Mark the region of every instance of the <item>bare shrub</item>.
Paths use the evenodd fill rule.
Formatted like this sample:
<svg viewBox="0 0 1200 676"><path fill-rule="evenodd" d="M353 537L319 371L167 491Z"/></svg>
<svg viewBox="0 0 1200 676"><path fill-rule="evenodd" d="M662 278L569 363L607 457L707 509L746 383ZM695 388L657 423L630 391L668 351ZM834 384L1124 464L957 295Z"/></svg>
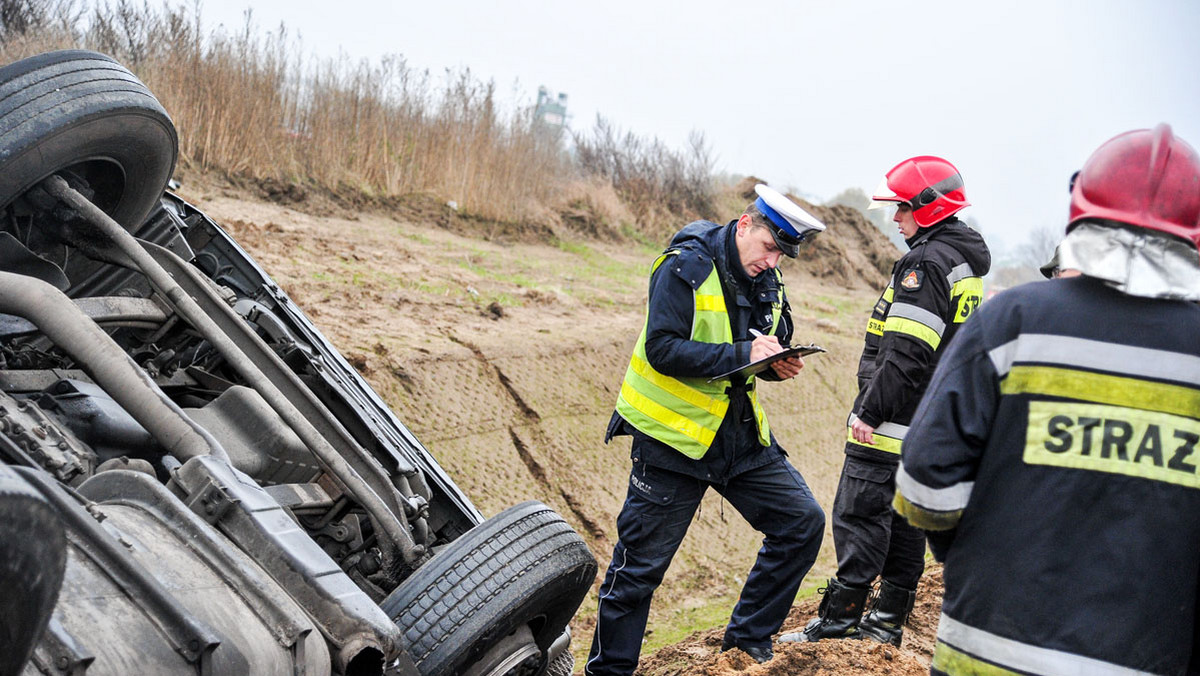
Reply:
<svg viewBox="0 0 1200 676"><path fill-rule="evenodd" d="M9 62L47 49L79 47L107 53L128 66L154 91L173 118L180 133L181 162L186 167L241 177L311 183L347 197L431 193L458 203L460 209L493 219L517 220L553 201L559 188L557 177L569 173L569 163L560 140L539 130L529 106L505 113L497 106L494 86L471 75L470 71L446 72L444 83L433 84L428 72L411 69L400 57L385 58L377 65L336 60L304 64L299 45L283 28L264 34L257 29L250 14L236 33L204 30L198 4L190 10L168 6L159 9L127 0L96 5L85 17L67 0L0 0L0 57Z"/></svg>
<svg viewBox="0 0 1200 676"><path fill-rule="evenodd" d="M592 135L577 138L577 163L564 150L564 138L535 119L534 105L500 106L493 83L480 80L468 70L443 72L438 78L394 55L372 63L345 59L307 60L299 41L282 28L261 32L248 11L242 26L211 30L202 23L200 4L151 6L146 0L104 0L84 10L81 0L0 0L0 61L9 62L51 49L86 48L109 54L132 69L159 98L179 129L181 167L257 181L275 181L321 188L349 200L422 194L457 203L459 210L494 220L548 222L565 209L586 211L608 228L627 229L634 219L642 231L677 227L683 218L712 217L714 209L713 159L701 133L692 134L688 147L677 153L659 141L622 133L600 118ZM608 184L630 209L577 199L579 174Z"/></svg>
<svg viewBox="0 0 1200 676"><path fill-rule="evenodd" d="M630 206L643 227L652 230L678 226L679 216L712 218L714 202L713 159L701 133L693 132L684 151L673 151L656 138L648 139L629 132L623 132L599 115L590 134L579 134L574 137L577 161L584 174L606 179Z"/></svg>
<svg viewBox="0 0 1200 676"><path fill-rule="evenodd" d="M0 42L13 41L72 26L78 21L79 12L73 0L0 0Z"/></svg>

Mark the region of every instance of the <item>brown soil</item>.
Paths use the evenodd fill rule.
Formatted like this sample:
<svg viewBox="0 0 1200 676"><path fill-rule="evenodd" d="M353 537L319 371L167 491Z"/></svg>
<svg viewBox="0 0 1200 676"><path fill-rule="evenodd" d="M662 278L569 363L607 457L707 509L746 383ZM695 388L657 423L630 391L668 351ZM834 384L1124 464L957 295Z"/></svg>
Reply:
<svg viewBox="0 0 1200 676"><path fill-rule="evenodd" d="M237 186L189 175L179 193L228 229L359 370L486 515L533 497L556 509L587 541L604 572L615 537L615 516L623 501L629 468L627 437L605 445L602 438L644 313L647 266L661 247L614 236L609 226L594 223L603 209L576 204L550 239L542 227L489 223L465 217L429 196L363 208L318 193L273 185ZM824 508L830 508L841 467L845 416L856 392L855 375L864 325L897 252L868 221L847 208L807 205L830 229L783 268L799 341L820 343L829 352L811 357L799 378L765 387L762 396L774 432ZM760 536L712 493L704 501L651 608L650 627L663 637L671 627L713 626L712 618L729 611L759 546ZM581 659L591 641L596 586L573 623L573 652ZM835 569L832 540L828 530L821 552L804 588L811 591ZM710 608L702 625L680 619L680 609ZM784 651L781 659L802 664L808 647ZM907 653L898 650L890 663L895 670ZM870 646L849 645L853 655Z"/></svg>
<svg viewBox="0 0 1200 676"><path fill-rule="evenodd" d="M900 649L870 641L844 641L826 640L814 644L800 643L775 644L775 658L767 663L759 664L739 650L720 653L724 628L695 633L683 642L663 648L641 660L637 673L647 676L675 676L679 675L728 676L735 674L750 676L839 676L859 674L890 674L896 676L923 676L928 673L941 609L942 571L940 566L931 566L922 579L913 611L907 624ZM794 606L782 632L798 631L815 615L820 598L812 598Z"/></svg>

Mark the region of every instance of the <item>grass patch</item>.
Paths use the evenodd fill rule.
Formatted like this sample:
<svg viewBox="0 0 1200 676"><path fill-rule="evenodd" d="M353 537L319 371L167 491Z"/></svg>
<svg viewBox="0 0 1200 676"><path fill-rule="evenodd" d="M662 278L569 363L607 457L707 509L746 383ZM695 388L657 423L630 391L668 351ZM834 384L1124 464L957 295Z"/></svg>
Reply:
<svg viewBox="0 0 1200 676"><path fill-rule="evenodd" d="M434 244L433 240L421 232L417 231L411 231L407 229L397 227L395 229L395 233L400 236L426 246L433 246Z"/></svg>
<svg viewBox="0 0 1200 676"><path fill-rule="evenodd" d="M728 623L731 612L737 601L737 595L710 597L697 605L673 609L665 620L661 620L650 627L651 633L646 637L641 650L641 655L648 655L665 646L678 643L696 631L706 631L723 626Z"/></svg>
<svg viewBox="0 0 1200 676"><path fill-rule="evenodd" d="M585 257L589 257L595 253L590 247L583 243L577 242L571 242L556 238L551 242L555 247L567 253Z"/></svg>

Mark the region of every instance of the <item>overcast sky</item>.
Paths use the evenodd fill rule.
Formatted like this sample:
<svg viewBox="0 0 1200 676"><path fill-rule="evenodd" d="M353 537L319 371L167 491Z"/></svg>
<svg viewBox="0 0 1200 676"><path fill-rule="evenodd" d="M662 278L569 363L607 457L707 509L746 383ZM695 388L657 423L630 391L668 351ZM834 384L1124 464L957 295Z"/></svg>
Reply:
<svg viewBox="0 0 1200 676"><path fill-rule="evenodd" d="M1019 245L1032 229L1065 226L1068 178L1100 143L1123 131L1168 122L1181 137L1200 149L1200 0L1004 0L992 2L801 1L571 2L542 0L497 2L360 0L308 3L291 0L203 0L201 16L208 25L240 26L249 7L255 24L267 31L283 23L311 54L375 60L386 54L402 54L410 66L437 72L464 67L529 103L540 84L567 94L571 128L590 130L598 112L619 127L682 148L690 130L702 131L715 154L719 171L756 176L821 202L854 185L870 192L890 167L913 154L939 154L959 166L972 207L962 213L976 218L993 247Z"/></svg>

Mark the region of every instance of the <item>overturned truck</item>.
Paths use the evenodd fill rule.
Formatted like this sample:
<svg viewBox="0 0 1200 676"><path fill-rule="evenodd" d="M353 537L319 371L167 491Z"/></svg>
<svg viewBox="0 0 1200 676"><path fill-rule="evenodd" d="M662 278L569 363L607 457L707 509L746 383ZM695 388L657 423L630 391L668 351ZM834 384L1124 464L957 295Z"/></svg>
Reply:
<svg viewBox="0 0 1200 676"><path fill-rule="evenodd" d="M165 110L141 82L113 59L93 52L60 50L0 67L0 676L11 674L425 674L570 674L568 623L594 579L597 565L582 540L555 512L539 502L522 503L486 520L414 436L266 273L211 218L167 191L177 154L177 134Z"/></svg>

